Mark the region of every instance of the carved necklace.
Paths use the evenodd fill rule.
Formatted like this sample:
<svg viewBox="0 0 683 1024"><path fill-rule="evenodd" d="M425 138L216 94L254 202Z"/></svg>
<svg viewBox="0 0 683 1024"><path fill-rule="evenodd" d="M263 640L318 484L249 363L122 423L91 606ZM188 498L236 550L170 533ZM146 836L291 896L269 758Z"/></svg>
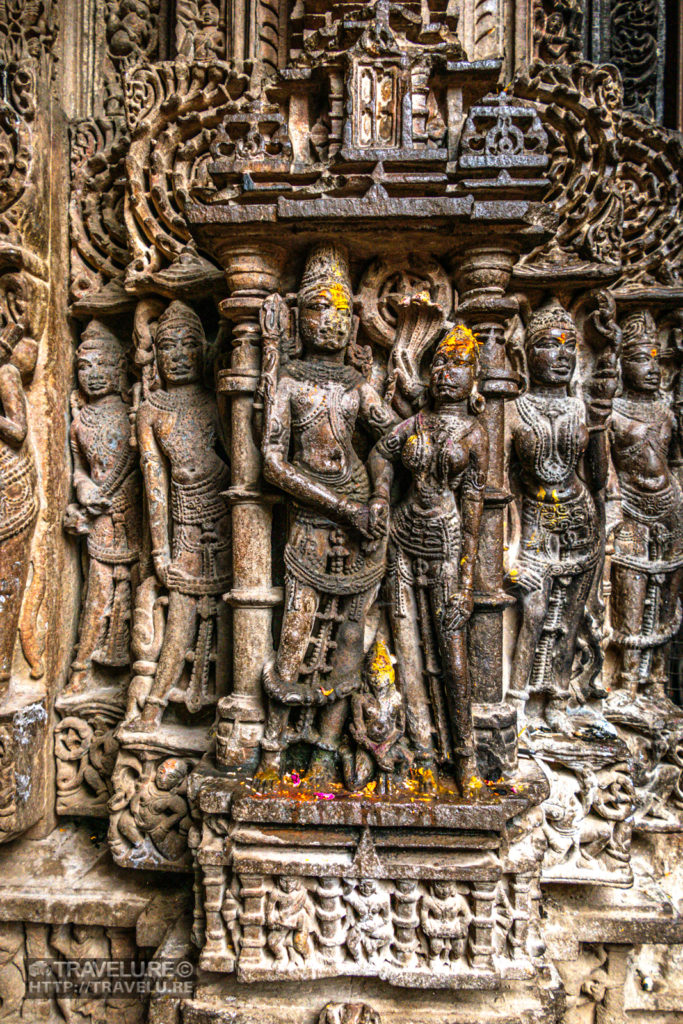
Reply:
<svg viewBox="0 0 683 1024"><path fill-rule="evenodd" d="M287 363L283 367L290 376L299 381L309 381L317 383L340 382L352 387L356 382L356 372L353 368L343 364L336 364L313 360L309 361L294 360Z"/></svg>
<svg viewBox="0 0 683 1024"><path fill-rule="evenodd" d="M531 395L526 395L516 400L516 406L522 420L533 432L536 440L534 447L534 473L538 479L551 484L560 483L573 473L582 453L580 449L580 427L583 421L583 410L581 400L565 397L556 399Z"/></svg>
<svg viewBox="0 0 683 1024"><path fill-rule="evenodd" d="M149 392L147 398L151 405L164 411L169 411L173 412L177 411L181 408L186 408L192 406L196 406L198 400L205 400L209 397L202 387L198 385L185 391L175 390L171 393L164 390L157 390Z"/></svg>
<svg viewBox="0 0 683 1024"><path fill-rule="evenodd" d="M665 401L655 398L647 402L639 402L624 396L618 396L613 401L613 408L621 416L649 425L653 425L669 412L669 406Z"/></svg>

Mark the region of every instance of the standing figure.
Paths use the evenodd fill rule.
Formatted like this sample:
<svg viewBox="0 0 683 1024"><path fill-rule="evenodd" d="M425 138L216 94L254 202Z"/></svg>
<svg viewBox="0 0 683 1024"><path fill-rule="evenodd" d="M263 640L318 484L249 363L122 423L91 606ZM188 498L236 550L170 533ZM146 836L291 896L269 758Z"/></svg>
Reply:
<svg viewBox="0 0 683 1024"><path fill-rule="evenodd" d="M435 769L437 761L452 763L461 788L476 774L470 684L467 671L466 625L473 608L473 578L488 467L488 433L476 415L484 406L476 388L478 359L476 339L469 329L459 324L436 347L430 370L431 409L421 412L398 425L375 446L368 462L375 484L375 496L388 508L394 463L401 463L411 473L411 487L404 501L392 510L388 562L389 610L409 733L422 780Z"/></svg>
<svg viewBox="0 0 683 1024"><path fill-rule="evenodd" d="M511 472L521 491L521 533L517 558L507 577L518 591L521 622L513 659L509 697L517 703L520 719L525 712L530 726L572 735L586 725L585 717L573 723L567 711L577 637L603 553L604 507L600 497L607 475L607 454L602 408L593 409L569 391L577 360L577 330L571 315L554 300L530 316L525 341L530 390L513 403L511 438Z"/></svg>
<svg viewBox="0 0 683 1024"><path fill-rule="evenodd" d="M173 301L159 318L154 341L156 361L163 388L156 391L148 388L137 414L137 433L142 465L155 571L159 582L168 589L168 614L156 674L140 716L128 724L149 732L157 727L169 698L173 698L193 713L213 704L221 691L221 676L228 664L226 607L220 596L229 588L231 576L231 539L229 510L223 494L229 483L229 473L220 445L220 425L215 397L203 384L205 337L201 320L185 302Z"/></svg>
<svg viewBox="0 0 683 1024"><path fill-rule="evenodd" d="M64 524L70 532L87 535L88 567L87 587L80 624L79 643L66 692L81 692L90 680L93 662L113 669L129 665L133 574L139 556L140 520L140 485L136 453L130 443L129 408L124 399L127 385L126 355L116 335L101 321L93 320L84 331L77 355L79 392L75 395L73 420L70 435L74 466L73 481L78 503L67 507Z"/></svg>
<svg viewBox="0 0 683 1024"><path fill-rule="evenodd" d="M432 881L429 893L423 896L420 906L420 921L423 932L427 939L431 967L447 964L464 956L469 925L473 915L467 899L459 890L457 881Z"/></svg>
<svg viewBox="0 0 683 1024"><path fill-rule="evenodd" d="M631 701L643 691L663 702L670 644L681 624L680 594L683 565L683 495L677 478L670 470L668 455L675 427L675 414L659 393L661 375L657 329L651 314L645 311L631 314L622 323L621 377L623 393L614 400L610 428L611 451L621 490L622 520L615 530L611 572L611 614L612 640L618 652L619 662L616 689Z"/></svg>
<svg viewBox="0 0 683 1024"><path fill-rule="evenodd" d="M265 397L262 447L265 478L291 496L289 529L285 555L285 607L277 656L264 667L263 686L270 700L258 776L262 785L273 785L280 775L282 751L293 742L303 740L316 746L309 768L309 779L320 786L333 774L350 696L360 686L364 649L365 615L383 577L387 506L382 502L371 503L367 471L354 446L354 430L361 423L377 438L396 420L375 389L346 360L352 333L352 293L346 252L330 244L319 245L308 255L298 298L300 335L305 357L279 362L277 337L269 335L264 321L264 369L261 387Z"/></svg>
<svg viewBox="0 0 683 1024"><path fill-rule="evenodd" d="M302 879L292 876L280 876L268 894L266 906L267 943L279 966L300 965L312 955L312 946L310 935L313 922L313 911L310 897Z"/></svg>
<svg viewBox="0 0 683 1024"><path fill-rule="evenodd" d="M23 337L22 327L7 325L0 336L0 608L0 697L8 691L22 602L30 565L31 542L39 507L37 475L32 448L28 433L28 409L20 371L11 361L15 348Z"/></svg>
<svg viewBox="0 0 683 1024"><path fill-rule="evenodd" d="M390 896L375 879L368 878L360 878L357 889L352 889L345 895L345 900L355 913L355 922L349 929L346 940L347 947L355 961L371 961L382 956L393 936Z"/></svg>

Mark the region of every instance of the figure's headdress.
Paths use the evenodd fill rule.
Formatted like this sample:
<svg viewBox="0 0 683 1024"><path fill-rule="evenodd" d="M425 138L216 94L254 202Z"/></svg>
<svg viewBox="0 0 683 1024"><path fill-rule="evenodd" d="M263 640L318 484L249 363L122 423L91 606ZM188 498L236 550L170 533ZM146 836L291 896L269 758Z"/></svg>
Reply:
<svg viewBox="0 0 683 1024"><path fill-rule="evenodd" d="M646 310L642 310L630 314L624 318L621 325L622 329L622 345L621 350L622 356L627 355L629 351L646 346L652 348L657 346L658 336L656 323L650 312Z"/></svg>
<svg viewBox="0 0 683 1024"><path fill-rule="evenodd" d="M180 300L173 300L161 315L158 320L155 338L156 341L164 334L172 332L181 326L188 327L200 338L204 341L205 335L202 322L191 306Z"/></svg>
<svg viewBox="0 0 683 1024"><path fill-rule="evenodd" d="M385 644L381 639L377 639L373 645L368 662L368 676L378 685L393 685L395 682L395 672L388 649Z"/></svg>
<svg viewBox="0 0 683 1024"><path fill-rule="evenodd" d="M324 287L330 289L337 306L351 310L353 295L350 274L348 253L344 247L331 242L324 242L315 246L308 255L301 281L298 298L300 304Z"/></svg>
<svg viewBox="0 0 683 1024"><path fill-rule="evenodd" d="M126 357L124 348L118 336L104 321L97 319L92 319L81 333L81 340L78 347L78 352L93 351L108 351L125 363Z"/></svg>
<svg viewBox="0 0 683 1024"><path fill-rule="evenodd" d="M457 324L439 341L434 354L444 353L449 356L456 355L463 361L470 361L477 367L479 363L479 343L472 330L463 324Z"/></svg>
<svg viewBox="0 0 683 1024"><path fill-rule="evenodd" d="M526 334L526 343L527 349L537 337L551 330L559 335L570 332L576 335L576 325L572 316L556 299L552 299L533 313L528 320Z"/></svg>

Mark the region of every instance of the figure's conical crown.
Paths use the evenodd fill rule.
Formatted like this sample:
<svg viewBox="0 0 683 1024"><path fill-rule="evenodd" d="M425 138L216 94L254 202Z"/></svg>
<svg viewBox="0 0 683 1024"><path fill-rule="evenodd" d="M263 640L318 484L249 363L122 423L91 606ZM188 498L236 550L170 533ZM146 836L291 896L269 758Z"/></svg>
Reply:
<svg viewBox="0 0 683 1024"><path fill-rule="evenodd" d="M322 287L328 288L333 294L336 304L349 308L352 300L352 290L348 254L344 247L330 242L324 242L315 246L308 255L300 285L299 300L309 297Z"/></svg>
<svg viewBox="0 0 683 1024"><path fill-rule="evenodd" d="M93 319L88 324L82 333L78 351L108 351L120 358L125 358L125 351L119 338L103 320Z"/></svg>
<svg viewBox="0 0 683 1024"><path fill-rule="evenodd" d="M175 329L180 326L190 326L193 331L203 337L204 331L200 318L188 304L180 300L173 300L158 320L157 337L162 334Z"/></svg>

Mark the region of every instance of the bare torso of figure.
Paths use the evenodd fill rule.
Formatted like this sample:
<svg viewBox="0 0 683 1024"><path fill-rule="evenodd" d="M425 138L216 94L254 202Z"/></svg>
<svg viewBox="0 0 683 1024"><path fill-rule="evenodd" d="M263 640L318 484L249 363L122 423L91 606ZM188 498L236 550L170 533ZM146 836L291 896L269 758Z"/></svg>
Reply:
<svg viewBox="0 0 683 1024"><path fill-rule="evenodd" d="M200 385L191 385L182 389L152 394L149 399L154 409L153 419L154 432L162 452L169 462L172 480L180 484L188 484L217 477L225 472L225 464L216 450L216 443L218 435L218 416L216 403L212 395Z"/></svg>
<svg viewBox="0 0 683 1024"><path fill-rule="evenodd" d="M618 397L614 402L611 422L612 452L615 466L621 482L633 490L655 494L668 488L672 481L667 459L674 423L674 414L663 401L656 399L635 403Z"/></svg>
<svg viewBox="0 0 683 1024"><path fill-rule="evenodd" d="M119 395L111 395L102 401L85 406L78 415L76 431L79 446L88 463L91 480L99 486L105 483L111 471L119 461L129 450L130 427L127 407Z"/></svg>

